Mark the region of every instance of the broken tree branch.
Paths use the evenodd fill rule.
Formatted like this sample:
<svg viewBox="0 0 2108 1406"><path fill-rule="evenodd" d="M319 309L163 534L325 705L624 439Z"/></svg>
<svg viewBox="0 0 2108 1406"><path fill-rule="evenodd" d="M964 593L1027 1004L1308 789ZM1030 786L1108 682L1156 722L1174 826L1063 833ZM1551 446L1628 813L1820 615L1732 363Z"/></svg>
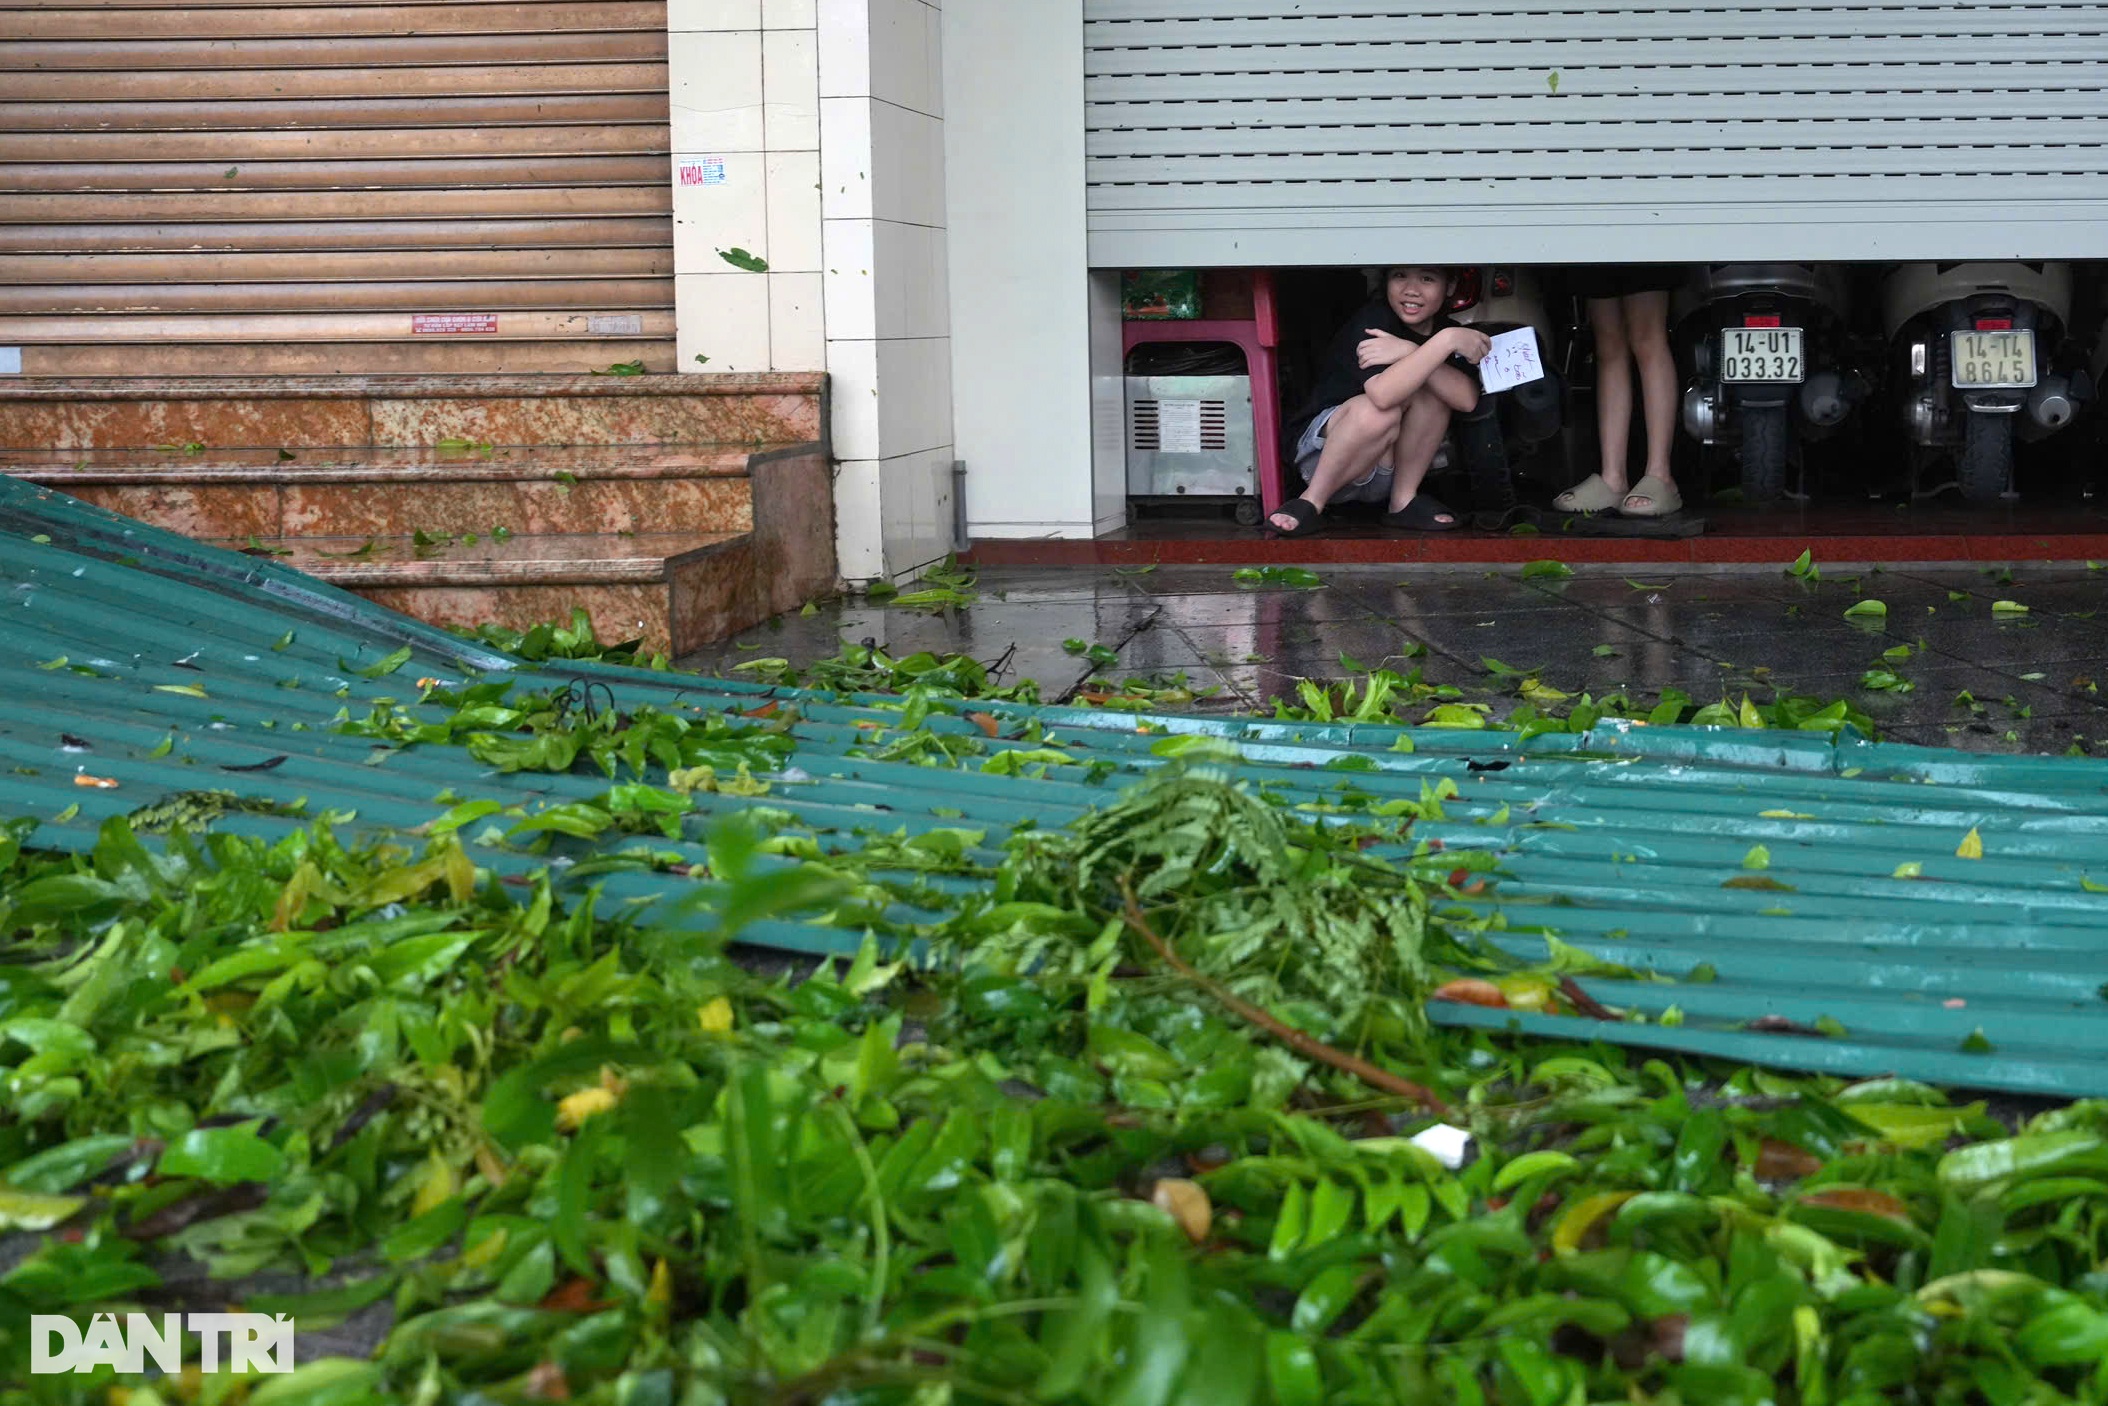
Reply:
<svg viewBox="0 0 2108 1406"><path fill-rule="evenodd" d="M1440 1116L1453 1119L1455 1113L1438 1094L1290 1026L1258 1006L1239 997L1183 960L1150 926L1129 885L1123 880L1122 889L1125 900L1125 921L1177 974L1198 986L1222 1006L1307 1058L1322 1062L1351 1075L1374 1088L1412 1101Z"/></svg>

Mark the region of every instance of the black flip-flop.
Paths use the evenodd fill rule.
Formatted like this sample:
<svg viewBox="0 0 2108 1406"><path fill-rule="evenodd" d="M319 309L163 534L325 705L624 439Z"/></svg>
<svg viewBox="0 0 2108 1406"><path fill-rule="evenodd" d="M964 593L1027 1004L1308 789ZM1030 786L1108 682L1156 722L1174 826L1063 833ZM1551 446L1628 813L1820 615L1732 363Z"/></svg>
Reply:
<svg viewBox="0 0 2108 1406"><path fill-rule="evenodd" d="M1312 535L1319 530L1322 522L1322 510L1301 496L1284 502L1273 512L1286 515L1294 519L1296 526L1292 529L1282 529L1271 522L1272 514L1267 515L1267 525L1278 538L1294 538Z"/></svg>
<svg viewBox="0 0 2108 1406"><path fill-rule="evenodd" d="M1428 494L1422 492L1417 494L1403 509L1384 513L1382 520L1386 526L1426 531L1448 531L1460 527L1460 521L1452 510ZM1450 521L1444 522L1436 520L1443 515L1449 517Z"/></svg>

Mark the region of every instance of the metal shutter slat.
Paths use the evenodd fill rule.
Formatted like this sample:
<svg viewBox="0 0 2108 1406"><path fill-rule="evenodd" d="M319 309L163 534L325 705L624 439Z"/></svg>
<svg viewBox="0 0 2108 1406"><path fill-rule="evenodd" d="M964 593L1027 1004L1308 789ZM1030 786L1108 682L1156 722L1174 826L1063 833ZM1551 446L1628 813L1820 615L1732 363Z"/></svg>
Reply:
<svg viewBox="0 0 2108 1406"><path fill-rule="evenodd" d="M412 64L429 65L591 61L638 61L664 58L665 34L623 31L608 33L372 36L212 40L206 39L113 39L96 42L0 42L0 71L94 70L98 71L238 69L320 67L368 68Z"/></svg>
<svg viewBox="0 0 2108 1406"><path fill-rule="evenodd" d="M665 30L665 4L585 3L284 6L259 3L217 8L191 6L181 10L127 9L120 18L101 8L60 7L0 10L0 42L127 39L315 35L469 34L546 31Z"/></svg>
<svg viewBox="0 0 2108 1406"><path fill-rule="evenodd" d="M671 251L662 244L663 222L655 219L589 218L529 220L336 221L323 224L284 223L0 225L0 254L64 251L74 266L92 266L92 260L128 251L306 251L297 256L315 269L330 251L349 258L347 251L403 250L442 259L450 249L464 247L495 256L515 250L580 252L640 249L657 264L671 259Z"/></svg>
<svg viewBox="0 0 2108 1406"><path fill-rule="evenodd" d="M188 131L362 129L401 127L568 125L641 122L665 125L669 103L662 93L510 95L442 99L392 98L291 99L236 104L206 101L94 102L0 102L0 132L184 132Z"/></svg>
<svg viewBox="0 0 2108 1406"><path fill-rule="evenodd" d="M44 283L86 285L374 281L389 282L434 279L499 279L659 277L672 273L671 252L654 248L389 250L302 252L202 252L91 254L7 254L0 243L0 285Z"/></svg>
<svg viewBox="0 0 2108 1406"><path fill-rule="evenodd" d="M98 102L158 100L268 101L281 99L428 96L439 98L555 92L654 92L663 96L669 89L664 61L638 63L462 65L366 69L222 70L196 72L87 70L11 73L1 90L9 100Z"/></svg>

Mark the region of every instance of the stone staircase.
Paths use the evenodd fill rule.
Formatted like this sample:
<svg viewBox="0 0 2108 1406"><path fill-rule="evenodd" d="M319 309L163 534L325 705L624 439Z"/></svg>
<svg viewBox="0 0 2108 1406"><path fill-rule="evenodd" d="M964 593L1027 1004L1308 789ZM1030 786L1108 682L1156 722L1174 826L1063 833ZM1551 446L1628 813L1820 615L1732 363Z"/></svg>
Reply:
<svg viewBox="0 0 2108 1406"><path fill-rule="evenodd" d="M192 380L12 378L0 379L0 471L205 541L270 555L317 577L438 625L523 627L585 608L602 638L683 654L833 588L835 580L831 477L822 439L824 376L706 374L646 376L392 376Z"/></svg>

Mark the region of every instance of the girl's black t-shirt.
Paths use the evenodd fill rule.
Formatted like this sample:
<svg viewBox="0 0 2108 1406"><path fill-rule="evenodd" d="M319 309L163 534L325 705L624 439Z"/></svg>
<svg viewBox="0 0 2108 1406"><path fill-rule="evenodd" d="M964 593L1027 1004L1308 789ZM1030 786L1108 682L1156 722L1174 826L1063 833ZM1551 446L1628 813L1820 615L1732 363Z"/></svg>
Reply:
<svg viewBox="0 0 2108 1406"><path fill-rule="evenodd" d="M1418 345L1426 342L1434 333L1457 324L1445 314L1438 314L1425 333L1416 332L1403 322L1384 297L1371 300L1339 329L1326 351L1312 393L1302 408L1284 425L1284 453L1291 459L1305 429L1319 414L1362 393L1368 381L1389 368L1381 365L1364 368L1359 365L1358 348L1374 328Z"/></svg>

